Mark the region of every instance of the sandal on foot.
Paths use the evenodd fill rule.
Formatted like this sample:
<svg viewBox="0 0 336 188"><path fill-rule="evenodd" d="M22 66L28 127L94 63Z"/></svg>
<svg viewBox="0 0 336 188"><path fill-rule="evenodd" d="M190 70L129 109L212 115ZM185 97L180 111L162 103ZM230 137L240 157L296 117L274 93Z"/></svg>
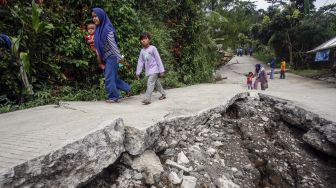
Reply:
<svg viewBox="0 0 336 188"><path fill-rule="evenodd" d="M159 97L159 100L163 100L167 98L166 97L165 95L161 95L163 96Z"/></svg>
<svg viewBox="0 0 336 188"><path fill-rule="evenodd" d="M125 96L127 97L131 97L131 92L127 92Z"/></svg>
<svg viewBox="0 0 336 188"><path fill-rule="evenodd" d="M118 103L118 100L109 99L104 102L108 103Z"/></svg>
<svg viewBox="0 0 336 188"><path fill-rule="evenodd" d="M145 100L141 102L144 104L142 105L149 105L151 102Z"/></svg>

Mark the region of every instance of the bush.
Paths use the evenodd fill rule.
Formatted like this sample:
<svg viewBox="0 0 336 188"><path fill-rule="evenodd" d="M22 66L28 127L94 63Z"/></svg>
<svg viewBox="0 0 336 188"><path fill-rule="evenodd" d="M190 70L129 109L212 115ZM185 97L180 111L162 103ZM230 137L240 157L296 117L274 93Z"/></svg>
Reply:
<svg viewBox="0 0 336 188"><path fill-rule="evenodd" d="M141 32L148 31L153 35L153 43L158 49L167 72L165 77L161 79L163 86L167 88L178 87L203 82L211 82L214 64L219 58L215 48L215 44L211 38L206 24L205 13L200 1L177 2L173 1L168 2L162 0L156 1L150 0L143 3L136 1L113 1L113 7L111 2L102 0L94 1L50 1L40 5L30 2L14 0L8 2L7 6L1 7L2 23L0 29L17 41L13 64L9 54L5 58L1 58L0 70L2 78L0 96L7 100L0 100L2 112L17 109L17 105L23 108L47 104L54 104L62 100L100 100L106 97L102 73L98 68L95 58L95 54L88 48L83 39L85 32L85 22L91 18L90 7L102 7L108 14L117 30L119 49L133 69L122 67L119 71L120 77L130 84L134 95L146 90L146 79L135 80L135 70L141 46L138 37ZM31 86L31 92L25 88L19 73L20 63L23 63L27 76L27 81Z"/></svg>

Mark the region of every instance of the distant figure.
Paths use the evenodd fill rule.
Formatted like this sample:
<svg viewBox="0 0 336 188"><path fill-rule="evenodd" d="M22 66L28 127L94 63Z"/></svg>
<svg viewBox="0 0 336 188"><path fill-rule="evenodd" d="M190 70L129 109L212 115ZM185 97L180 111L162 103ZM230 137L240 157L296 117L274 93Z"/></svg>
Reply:
<svg viewBox="0 0 336 188"><path fill-rule="evenodd" d="M249 48L249 55L252 56L253 52L253 48Z"/></svg>
<svg viewBox="0 0 336 188"><path fill-rule="evenodd" d="M248 55L248 48L245 48L244 51L245 55Z"/></svg>
<svg viewBox="0 0 336 188"><path fill-rule="evenodd" d="M275 63L275 59L276 61L275 57L273 57L271 63L269 64L271 69L270 78L270 79L274 79L274 75L276 64Z"/></svg>
<svg viewBox="0 0 336 188"><path fill-rule="evenodd" d="M87 25L87 29L88 35L85 36L86 43L90 45L90 49L92 50L95 50L94 45L94 37L95 29L96 27L94 23L90 23Z"/></svg>
<svg viewBox="0 0 336 188"><path fill-rule="evenodd" d="M243 56L243 50L244 52L243 48L239 48L239 52L240 56Z"/></svg>
<svg viewBox="0 0 336 188"><path fill-rule="evenodd" d="M264 90L268 88L268 84L267 75L265 70L261 64L256 64L255 67L255 74L254 74L256 78L254 84L254 89L258 90L258 84L260 81L261 86L261 90Z"/></svg>
<svg viewBox="0 0 336 188"><path fill-rule="evenodd" d="M151 103L151 96L154 89L155 89L161 93L161 97L159 97L159 101L160 100L166 99L166 94L160 82L159 77L164 75L165 70L161 60L160 56L156 47L150 44L151 37L149 33L146 32L142 33L140 37L140 41L143 47L143 48L140 53L137 66L136 75L138 79L142 71L143 67L145 67L146 76L148 76L146 95L145 93L145 99L142 101L143 105L147 105Z"/></svg>
<svg viewBox="0 0 336 188"><path fill-rule="evenodd" d="M252 90L253 88L253 78L254 76L252 72L249 72L247 76L247 85L249 90Z"/></svg>
<svg viewBox="0 0 336 188"><path fill-rule="evenodd" d="M281 66L280 79L285 79L286 64L285 58L283 58L281 62Z"/></svg>

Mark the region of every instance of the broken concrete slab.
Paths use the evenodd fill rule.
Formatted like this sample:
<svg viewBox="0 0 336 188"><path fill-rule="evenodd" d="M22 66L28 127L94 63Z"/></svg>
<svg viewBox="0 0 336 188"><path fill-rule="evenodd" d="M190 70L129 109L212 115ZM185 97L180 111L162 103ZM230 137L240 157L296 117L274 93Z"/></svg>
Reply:
<svg viewBox="0 0 336 188"><path fill-rule="evenodd" d="M115 161L125 149L123 144L125 135L124 126L121 119L110 122L104 122L102 126L103 128L85 136L82 138L61 148L23 163L14 167L0 172L0 187L74 187L88 180L100 172Z"/></svg>
<svg viewBox="0 0 336 188"><path fill-rule="evenodd" d="M162 104L154 104L146 108L150 113L143 113L144 107L140 105L134 104L133 100L140 101L140 96L136 96L127 101L123 101L124 104L107 104L102 102L64 103L61 105L52 105L29 109L0 115L1 122L0 129L1 134L0 143L0 157L1 185L11 185L14 183L20 185L36 185L41 182L43 183L38 185L48 185L52 180L43 180L48 178L40 174L45 174L52 173L52 170L45 172L35 165L52 165L52 161L59 159L72 164L87 164L73 152L77 152L88 160L91 159L80 152L86 152L91 156L90 150L82 151L71 150L69 155L71 160L64 160L68 158L67 153L62 152L64 148L68 152L67 146L81 142L81 139L98 131L109 127L103 122L113 120L120 116L127 120L125 122L134 127L122 128L124 133L123 140L118 144L112 145L110 149L115 151L111 153L112 159L108 159L102 155L93 161L103 164L97 166L97 170L84 170L87 174L76 175L62 174L64 169L68 173L75 173L77 167L69 165L65 162L65 167L70 169L56 168L53 177L60 180L53 183L57 186L63 183L76 186L95 175L108 164L111 164L115 156L119 156L121 152L126 151L133 155L141 154L147 148L157 141L163 127L167 124L174 124L175 121L189 121L196 118L189 114L184 117L177 119L175 118L180 116L164 118L164 115L179 108L187 110L192 114L203 113L207 113L207 111L223 109L228 105L233 103L236 99L246 96L246 93L241 94L239 87L233 86L228 93L227 88L223 88L221 85L213 84L207 84L194 87L176 89L166 92L171 96L177 95L172 100L159 102ZM204 101L195 104L193 100L189 101L181 101L177 96L183 94L191 97L197 94L198 100L203 90L204 92ZM58 163L54 165L63 165L63 163ZM24 167L25 170L16 170ZM206 120L201 118L198 122ZM47 161L43 160L45 158L49 159ZM27 178L31 176L37 178ZM90 142L86 141L89 146ZM151 126L155 124L159 126ZM98 162L102 160L105 162Z"/></svg>

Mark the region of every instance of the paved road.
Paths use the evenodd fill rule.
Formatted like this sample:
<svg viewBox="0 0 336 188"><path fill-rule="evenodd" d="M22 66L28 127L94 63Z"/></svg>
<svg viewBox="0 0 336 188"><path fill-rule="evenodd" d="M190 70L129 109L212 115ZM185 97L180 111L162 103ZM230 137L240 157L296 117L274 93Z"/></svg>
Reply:
<svg viewBox="0 0 336 188"><path fill-rule="evenodd" d="M336 122L336 91L335 84L331 84L323 81L319 81L308 78L306 78L289 73L286 73L286 80L279 79L279 74L274 77L277 77L273 80L269 80L269 89L262 92L268 94L293 101L297 105L316 113L325 118ZM255 59L248 56L241 57L235 57L228 65L223 67L218 71L224 76L229 78L220 82L220 83L233 84L238 84L245 88L246 79L244 75L251 71L254 72L254 65L260 62ZM268 66L264 66L269 73L270 70Z"/></svg>
<svg viewBox="0 0 336 188"><path fill-rule="evenodd" d="M238 93L244 92L243 88L235 84L201 84L184 88L173 89L167 90L167 99L162 101L158 101L159 93L154 94L152 104L147 106L141 105L142 96L134 96L117 104L110 104L103 102L63 102L60 106L52 105L23 110L0 115L0 172L8 168L22 163L26 161L60 148L93 132L98 129L101 129L105 121L112 121L117 118L122 117L126 126L132 126L140 129L144 129L152 125L163 118L169 118L184 115L193 114L206 109L225 103Z"/></svg>
<svg viewBox="0 0 336 188"><path fill-rule="evenodd" d="M162 101L158 101L159 94L154 94L153 104L146 106L141 105L141 100L144 96L134 96L118 104L108 104L104 102L62 102L60 106L52 105L29 109L0 115L0 172L10 167L14 166L41 155L46 154L59 148L101 128L104 124L103 122L115 119L119 117L123 118L126 126L132 126L140 129L144 129L162 119L183 115L193 114L206 109L225 103L235 95L241 92L247 91L245 84L245 78L244 74L252 70L254 65L258 61L249 57L239 57L234 59L227 65L218 71L229 78L214 84L204 84L196 85L184 88L172 89L167 91L168 96L167 100ZM336 93L336 89L325 83L297 76L288 73L286 80L281 80L277 79L270 81L270 87L265 93L296 101L298 105L305 107L329 119L336 121L336 104L335 99Z"/></svg>

